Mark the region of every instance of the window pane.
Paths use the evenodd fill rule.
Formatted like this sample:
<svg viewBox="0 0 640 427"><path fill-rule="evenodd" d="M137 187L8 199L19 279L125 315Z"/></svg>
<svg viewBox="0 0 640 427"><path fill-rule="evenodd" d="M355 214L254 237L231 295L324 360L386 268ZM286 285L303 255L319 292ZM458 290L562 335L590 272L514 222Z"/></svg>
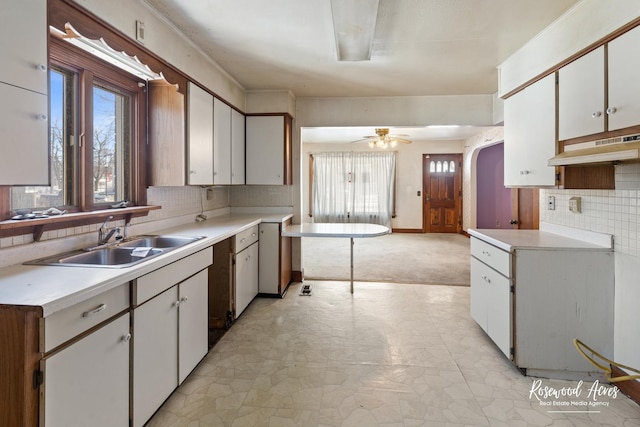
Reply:
<svg viewBox="0 0 640 427"><path fill-rule="evenodd" d="M438 161L436 165L436 171L437 173L441 173L442 171L442 162L440 161Z"/></svg>
<svg viewBox="0 0 640 427"><path fill-rule="evenodd" d="M74 114L75 106L75 74L59 69L51 68L50 75L49 101L50 105L49 140L51 158L50 167L50 186L11 187L11 205L13 210L20 209L45 209L51 207L61 207L74 204L72 199L74 180L75 157L74 128L75 118Z"/></svg>
<svg viewBox="0 0 640 427"><path fill-rule="evenodd" d="M454 161L450 161L449 171L452 173L455 172L455 165Z"/></svg>
<svg viewBox="0 0 640 427"><path fill-rule="evenodd" d="M448 166L449 166L448 162L445 161L443 165L443 172L447 173L449 168Z"/></svg>
<svg viewBox="0 0 640 427"><path fill-rule="evenodd" d="M429 170L431 173L435 172L435 163L432 159L432 161L430 161L430 165Z"/></svg>
<svg viewBox="0 0 640 427"><path fill-rule="evenodd" d="M101 86L94 86L93 93L94 110L93 115L93 179L94 203L109 203L122 200L128 200L129 164L129 157L131 138L131 115L130 111L131 101L130 97Z"/></svg>

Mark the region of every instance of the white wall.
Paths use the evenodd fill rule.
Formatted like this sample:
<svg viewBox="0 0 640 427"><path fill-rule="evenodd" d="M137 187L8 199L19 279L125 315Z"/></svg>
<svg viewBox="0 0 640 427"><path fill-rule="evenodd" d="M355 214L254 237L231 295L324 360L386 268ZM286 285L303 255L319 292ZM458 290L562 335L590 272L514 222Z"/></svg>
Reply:
<svg viewBox="0 0 640 427"><path fill-rule="evenodd" d="M422 192L422 154L455 153L461 153L463 141L415 141L408 145L400 144L393 150L397 152L396 159L397 192L396 199L396 218L392 219L392 229L403 229L422 230L422 196L417 195L418 191ZM371 151L366 143L351 144L347 143L302 143L302 185L303 195L302 199L303 215L303 222L313 222L308 215L309 209L309 157L310 153L349 151Z"/></svg>
<svg viewBox="0 0 640 427"><path fill-rule="evenodd" d="M614 235L615 265L615 293L614 360L636 368L640 367L640 311L636 306L640 298L640 254L638 250L640 238L640 216L637 211L640 204L640 165L616 165L616 190L541 190L540 219L547 222ZM524 83L537 74L554 66L570 56L640 16L640 0L582 0L564 16L555 22L503 63L500 67L500 93L504 93ZM568 211L568 199L573 196L582 196L582 213L575 214ZM556 210L548 211L544 202L549 195L556 197ZM588 346L589 336L582 338Z"/></svg>

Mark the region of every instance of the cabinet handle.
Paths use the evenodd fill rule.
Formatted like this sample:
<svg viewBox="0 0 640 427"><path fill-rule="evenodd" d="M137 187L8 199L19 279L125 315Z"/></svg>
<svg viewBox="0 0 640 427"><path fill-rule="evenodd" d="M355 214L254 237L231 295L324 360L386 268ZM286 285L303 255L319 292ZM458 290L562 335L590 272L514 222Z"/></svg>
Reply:
<svg viewBox="0 0 640 427"><path fill-rule="evenodd" d="M190 174L194 174L197 172L194 170L190 170L189 172Z"/></svg>
<svg viewBox="0 0 640 427"><path fill-rule="evenodd" d="M186 296L185 296L179 300L183 303L186 303L188 301L188 297Z"/></svg>
<svg viewBox="0 0 640 427"><path fill-rule="evenodd" d="M483 275L482 278L484 281L490 284L491 282L491 281L487 276Z"/></svg>
<svg viewBox="0 0 640 427"><path fill-rule="evenodd" d="M617 112L617 108L615 107L609 107L608 109L607 107L606 113L609 115L615 114Z"/></svg>
<svg viewBox="0 0 640 427"><path fill-rule="evenodd" d="M491 254L490 252L486 251L482 251L482 254L488 256L492 255Z"/></svg>
<svg viewBox="0 0 640 427"><path fill-rule="evenodd" d="M179 301L175 301L173 305L176 307L179 307L180 305L180 301L178 300Z"/></svg>
<svg viewBox="0 0 640 427"><path fill-rule="evenodd" d="M531 171L527 170L521 170L520 173L522 175L527 175L531 173Z"/></svg>
<svg viewBox="0 0 640 427"><path fill-rule="evenodd" d="M98 313L106 309L106 304L102 304L95 308L95 309L84 312L83 311L82 317L88 317Z"/></svg>
<svg viewBox="0 0 640 427"><path fill-rule="evenodd" d="M128 333L122 337L122 340L126 343L128 343L131 339L131 333Z"/></svg>
<svg viewBox="0 0 640 427"><path fill-rule="evenodd" d="M602 114L602 112L600 111L596 111L592 113L592 118L597 118L601 116Z"/></svg>

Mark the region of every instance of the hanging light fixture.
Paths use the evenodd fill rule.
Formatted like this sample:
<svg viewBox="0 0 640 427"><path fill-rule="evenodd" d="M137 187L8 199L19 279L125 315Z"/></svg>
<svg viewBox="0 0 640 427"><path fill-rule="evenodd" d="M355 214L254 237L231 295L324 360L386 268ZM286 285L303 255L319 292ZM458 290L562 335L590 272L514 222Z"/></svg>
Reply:
<svg viewBox="0 0 640 427"><path fill-rule="evenodd" d="M369 144L369 148L376 148L383 149L392 148L396 147L398 142L408 144L412 141L402 138L397 135L389 135L389 128L376 128L375 132L377 136L371 136L366 138L370 139Z"/></svg>

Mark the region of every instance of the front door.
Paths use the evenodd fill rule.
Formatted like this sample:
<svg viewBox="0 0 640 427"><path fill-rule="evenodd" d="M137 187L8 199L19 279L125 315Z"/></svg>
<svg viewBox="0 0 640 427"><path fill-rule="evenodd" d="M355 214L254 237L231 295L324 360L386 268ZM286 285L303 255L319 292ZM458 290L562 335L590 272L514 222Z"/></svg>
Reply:
<svg viewBox="0 0 640 427"><path fill-rule="evenodd" d="M432 233L459 233L461 229L461 176L462 154L424 154L423 159L423 230Z"/></svg>

